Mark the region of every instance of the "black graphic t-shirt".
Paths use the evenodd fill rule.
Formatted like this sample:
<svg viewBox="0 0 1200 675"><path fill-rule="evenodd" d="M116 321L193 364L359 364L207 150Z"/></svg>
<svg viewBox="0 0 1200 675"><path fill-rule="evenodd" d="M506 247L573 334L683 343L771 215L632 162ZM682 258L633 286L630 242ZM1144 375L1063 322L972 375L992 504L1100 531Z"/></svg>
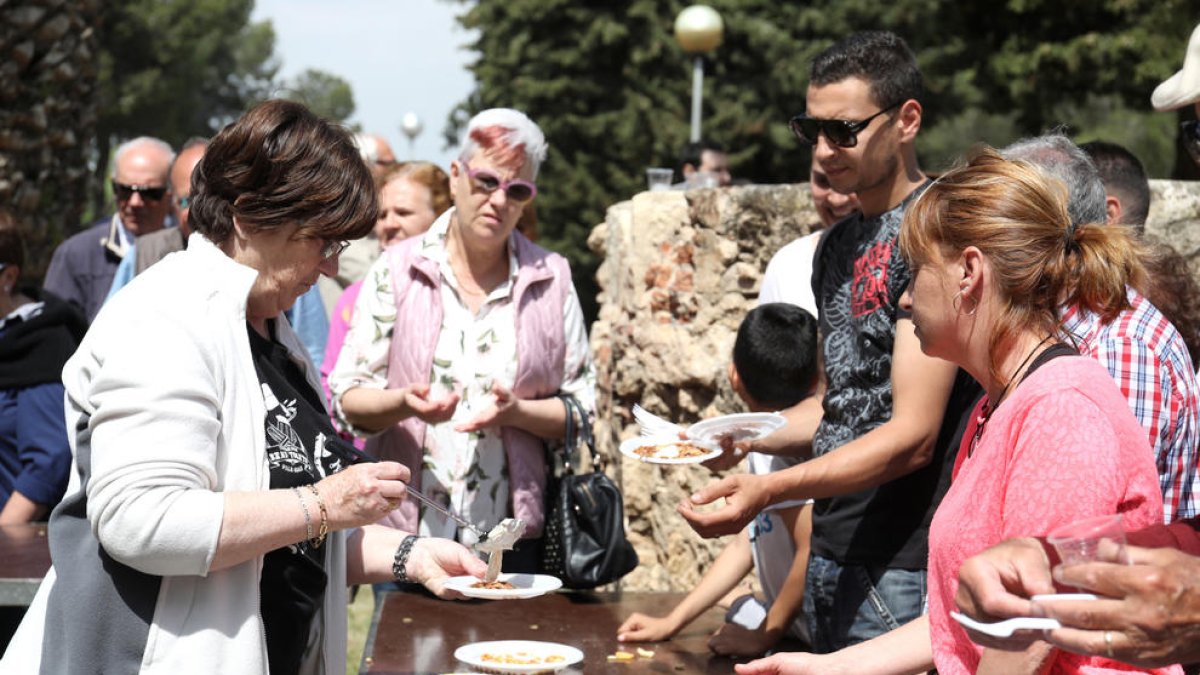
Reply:
<svg viewBox="0 0 1200 675"><path fill-rule="evenodd" d="M823 403L824 415L814 438L814 456L823 455L866 434L889 420L892 414L892 357L898 319L907 318L898 303L911 279L911 271L899 251L898 236L905 208L928 186L926 182L890 211L869 218L857 213L839 222L823 237L814 264L813 287L821 313L819 318L827 389ZM876 488L816 501L813 513L812 552L843 563L921 570L927 566L928 525L947 485L967 409L960 409L974 400L979 392L972 378L960 370L933 460L927 467Z"/></svg>
<svg viewBox="0 0 1200 675"><path fill-rule="evenodd" d="M300 366L277 341L266 339L247 325L251 349L267 410L265 429L271 489L299 487L307 500L315 536L320 522L320 512L306 486L342 469L342 460L328 452L325 442L336 435L318 393L309 384ZM325 548L316 549L307 540L269 552L265 557L260 587L261 607L271 672L298 672L307 649L313 639L313 620L321 606L327 582L324 566ZM276 324L270 321L269 326L273 336Z"/></svg>

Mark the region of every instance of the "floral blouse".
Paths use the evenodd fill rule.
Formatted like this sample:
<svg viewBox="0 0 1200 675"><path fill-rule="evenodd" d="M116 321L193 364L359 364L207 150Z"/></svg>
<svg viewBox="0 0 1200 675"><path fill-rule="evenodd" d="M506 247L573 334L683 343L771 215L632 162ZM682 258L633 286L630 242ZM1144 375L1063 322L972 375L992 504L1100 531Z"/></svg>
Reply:
<svg viewBox="0 0 1200 675"><path fill-rule="evenodd" d="M493 403L492 382L511 388L515 380L517 364L516 316L511 294L516 281L517 263L512 242L509 246L509 277L489 294L476 315L467 307L448 259L445 244L451 218L445 218L423 235L418 254L436 262L442 276L441 295L443 318L430 376L431 396L438 397L456 391L461 401L450 421L428 427L425 437L422 491L476 523L490 527L511 514L506 459L499 428L487 428L479 432L463 433L453 430ZM385 388L393 327L398 323L388 257L384 256L372 265L356 305L350 329L329 380L339 427L359 435L366 435L345 421L340 398L352 387ZM562 392L574 395L591 414L595 411L595 375L581 308L575 289L570 287L564 306L564 335L566 343ZM421 508L419 535L447 537L472 545L476 537L433 509Z"/></svg>

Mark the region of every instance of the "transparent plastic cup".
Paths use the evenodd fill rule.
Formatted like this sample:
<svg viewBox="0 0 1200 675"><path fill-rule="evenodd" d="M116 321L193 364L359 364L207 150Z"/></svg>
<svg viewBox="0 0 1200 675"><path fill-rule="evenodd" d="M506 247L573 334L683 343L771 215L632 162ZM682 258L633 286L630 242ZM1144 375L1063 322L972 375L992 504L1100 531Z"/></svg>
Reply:
<svg viewBox="0 0 1200 675"><path fill-rule="evenodd" d="M1095 561L1103 561L1126 560L1125 547L1126 541L1121 514L1114 514L1080 520L1055 528L1048 533L1047 539L1056 549L1064 565L1071 565Z"/></svg>
<svg viewBox="0 0 1200 675"><path fill-rule="evenodd" d="M671 189L673 177L673 169L652 167L646 169L648 189L650 191L662 191Z"/></svg>

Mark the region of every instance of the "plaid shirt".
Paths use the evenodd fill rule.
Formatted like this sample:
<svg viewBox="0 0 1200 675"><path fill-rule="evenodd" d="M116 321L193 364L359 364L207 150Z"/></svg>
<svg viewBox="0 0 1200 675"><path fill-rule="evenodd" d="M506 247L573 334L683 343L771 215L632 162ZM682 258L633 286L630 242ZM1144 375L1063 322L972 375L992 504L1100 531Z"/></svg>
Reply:
<svg viewBox="0 0 1200 675"><path fill-rule="evenodd" d="M1200 388L1185 344L1174 326L1145 298L1131 289L1128 295L1131 308L1122 312L1109 324L1101 324L1098 316L1072 307L1063 314L1064 330L1075 338L1080 352L1096 359L1107 368L1128 400L1132 412L1148 432L1150 443L1155 452L1164 506L1164 522L1200 515L1200 480L1198 442L1200 438Z"/></svg>

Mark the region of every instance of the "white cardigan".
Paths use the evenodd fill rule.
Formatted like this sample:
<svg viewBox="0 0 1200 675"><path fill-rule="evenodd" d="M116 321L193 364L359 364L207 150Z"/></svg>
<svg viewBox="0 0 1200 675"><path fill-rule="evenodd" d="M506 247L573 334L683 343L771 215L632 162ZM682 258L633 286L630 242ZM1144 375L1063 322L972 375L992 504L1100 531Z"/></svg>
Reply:
<svg viewBox="0 0 1200 675"><path fill-rule="evenodd" d="M139 571L162 578L140 670L144 673L266 673L268 669L264 632L259 609L262 557L210 574L223 516L224 491L268 490L270 479L265 452L265 406L247 335L246 301L258 272L235 262L199 234L192 234L187 251L171 255L139 276L104 308L64 370L69 430L83 417L90 417L90 481L86 488L88 521L97 540L115 560ZM327 587L323 609L314 622L323 628L323 664L313 672L344 673L347 610L345 531L330 536L326 548ZM43 638L59 630L43 625L49 594L57 576L52 568L0 665L0 673L37 673ZM322 390L303 347L282 316L278 320L278 339L304 368L313 388ZM91 565L102 575L99 558L55 561L55 567ZM103 617L104 608L78 607L81 616ZM73 469L68 495L80 489L78 466ZM70 438L78 460L77 433Z"/></svg>

